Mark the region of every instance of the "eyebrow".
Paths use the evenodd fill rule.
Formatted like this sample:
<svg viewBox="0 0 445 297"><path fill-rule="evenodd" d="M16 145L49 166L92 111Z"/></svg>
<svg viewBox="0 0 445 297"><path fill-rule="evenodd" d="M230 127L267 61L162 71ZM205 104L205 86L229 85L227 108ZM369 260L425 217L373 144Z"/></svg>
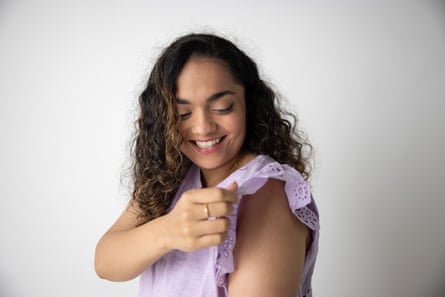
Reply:
<svg viewBox="0 0 445 297"><path fill-rule="evenodd" d="M229 95L235 95L235 92L229 90L225 90L225 91L218 92L208 97L206 100L208 102L214 101L224 96ZM176 103L179 104L191 104L191 102L185 99L177 98L176 99Z"/></svg>

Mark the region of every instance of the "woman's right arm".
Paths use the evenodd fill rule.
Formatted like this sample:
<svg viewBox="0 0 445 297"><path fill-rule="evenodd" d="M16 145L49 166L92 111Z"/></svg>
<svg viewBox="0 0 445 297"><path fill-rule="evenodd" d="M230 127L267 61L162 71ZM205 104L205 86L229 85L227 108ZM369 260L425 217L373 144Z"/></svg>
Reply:
<svg viewBox="0 0 445 297"><path fill-rule="evenodd" d="M98 276L102 278L114 281L124 281L132 279L137 276L158 259L169 251L166 241L164 224L167 217L163 216L139 226L138 215L139 211L136 204L131 202L118 219L106 233L102 236L97 245L95 255L95 269Z"/></svg>
<svg viewBox="0 0 445 297"><path fill-rule="evenodd" d="M191 190L183 193L175 207L167 214L141 225L138 216L140 211L136 202L131 202L118 219L99 241L96 248L95 259L95 270L99 277L114 281L124 281L132 279L140 274L158 259L173 249L177 249L185 251L192 251L219 244L225 240L230 223L227 217L233 210L232 204L237 201L237 186L235 182L226 189L210 188ZM205 210L207 204L210 216L216 218L209 221Z"/></svg>

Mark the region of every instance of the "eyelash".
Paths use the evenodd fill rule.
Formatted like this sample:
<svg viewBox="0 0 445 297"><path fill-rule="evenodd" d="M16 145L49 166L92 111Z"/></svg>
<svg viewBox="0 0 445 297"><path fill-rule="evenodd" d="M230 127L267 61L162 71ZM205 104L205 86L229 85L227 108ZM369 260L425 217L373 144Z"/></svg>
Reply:
<svg viewBox="0 0 445 297"><path fill-rule="evenodd" d="M234 105L232 102L227 108L221 109L216 109L212 110L215 111L219 113L224 114L231 112L233 109Z"/></svg>
<svg viewBox="0 0 445 297"><path fill-rule="evenodd" d="M178 115L181 120L184 120L188 118L191 114L191 112L187 112L189 113L180 114Z"/></svg>
<svg viewBox="0 0 445 297"><path fill-rule="evenodd" d="M220 114L225 114L230 113L233 109L234 105L232 102L227 108L221 109L212 109L212 111L214 111ZM191 112L186 112L188 113L179 114L179 118L182 120L184 120L191 116Z"/></svg>

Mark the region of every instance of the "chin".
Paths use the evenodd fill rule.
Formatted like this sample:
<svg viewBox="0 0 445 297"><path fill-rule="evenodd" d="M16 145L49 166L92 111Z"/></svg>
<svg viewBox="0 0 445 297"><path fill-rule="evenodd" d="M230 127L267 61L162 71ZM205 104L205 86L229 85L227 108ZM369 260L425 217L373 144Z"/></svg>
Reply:
<svg viewBox="0 0 445 297"><path fill-rule="evenodd" d="M225 162L219 159L216 159L216 158L212 160L212 158L204 158L200 157L202 158L194 158L190 159L195 165L203 169L209 169L207 170L215 169L223 165Z"/></svg>

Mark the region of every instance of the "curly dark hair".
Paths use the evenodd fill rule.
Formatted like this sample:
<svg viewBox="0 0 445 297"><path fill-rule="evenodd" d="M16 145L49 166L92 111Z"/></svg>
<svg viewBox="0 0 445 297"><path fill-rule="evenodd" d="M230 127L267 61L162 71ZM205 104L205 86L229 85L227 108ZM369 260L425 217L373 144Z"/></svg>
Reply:
<svg viewBox="0 0 445 297"><path fill-rule="evenodd" d="M139 97L140 115L136 123L137 128L133 148L134 161L133 170L134 187L131 201L136 201L141 211L140 217L145 221L149 221L165 214L170 206L175 194L191 163L179 148L182 138L178 129L178 117L175 105L177 87L176 83L181 70L192 55L214 58L224 61L228 66L235 80L244 87L246 104L246 135L242 150L244 151L267 155L279 162L288 164L300 172L306 180L310 178L310 158L311 146L296 128L297 120L293 114L282 111L277 101L277 97L273 90L261 79L255 62L229 40L210 34L189 34L179 38L164 49L154 66L145 89Z"/></svg>

